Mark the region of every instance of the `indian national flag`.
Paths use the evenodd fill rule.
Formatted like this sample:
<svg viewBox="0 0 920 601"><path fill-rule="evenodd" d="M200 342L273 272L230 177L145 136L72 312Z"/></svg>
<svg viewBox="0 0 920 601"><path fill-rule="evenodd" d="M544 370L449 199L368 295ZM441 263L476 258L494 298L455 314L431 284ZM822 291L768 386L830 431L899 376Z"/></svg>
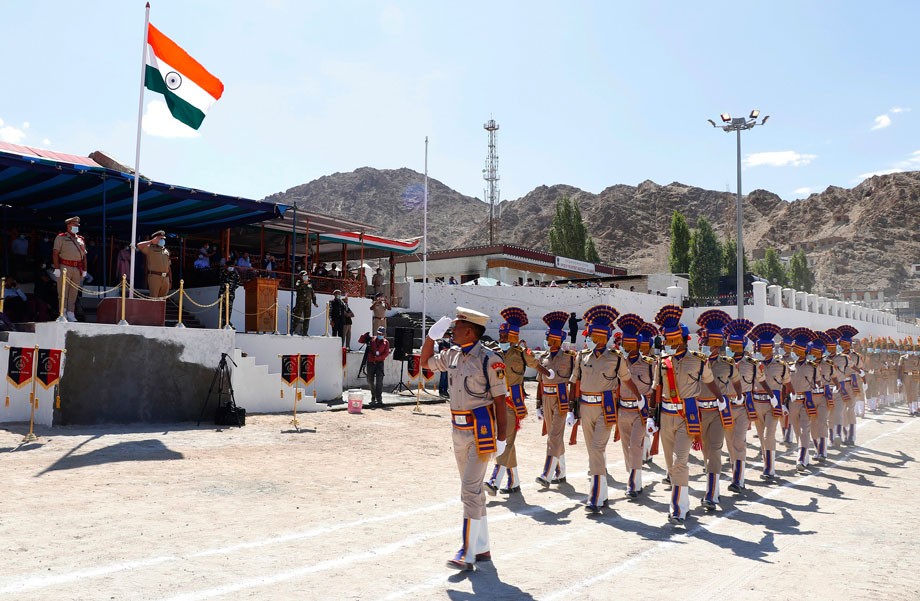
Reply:
<svg viewBox="0 0 920 601"><path fill-rule="evenodd" d="M146 71L145 72L145 86L152 91L163 94L168 107L173 117L194 129L199 128L208 110L222 95L224 88L222 82L210 73L200 64L175 43L152 25L148 24Z"/></svg>

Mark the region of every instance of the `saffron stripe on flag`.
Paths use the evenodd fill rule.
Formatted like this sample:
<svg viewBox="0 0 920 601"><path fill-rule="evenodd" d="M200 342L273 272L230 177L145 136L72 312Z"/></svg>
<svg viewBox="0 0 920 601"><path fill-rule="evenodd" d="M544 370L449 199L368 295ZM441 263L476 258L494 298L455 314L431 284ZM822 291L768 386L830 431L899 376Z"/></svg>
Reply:
<svg viewBox="0 0 920 601"><path fill-rule="evenodd" d="M197 86L204 90L215 100L219 99L224 91L224 87L221 81L210 73L199 63L174 42L157 29L153 24L148 24L148 43L158 58L171 66L185 77L195 82Z"/></svg>

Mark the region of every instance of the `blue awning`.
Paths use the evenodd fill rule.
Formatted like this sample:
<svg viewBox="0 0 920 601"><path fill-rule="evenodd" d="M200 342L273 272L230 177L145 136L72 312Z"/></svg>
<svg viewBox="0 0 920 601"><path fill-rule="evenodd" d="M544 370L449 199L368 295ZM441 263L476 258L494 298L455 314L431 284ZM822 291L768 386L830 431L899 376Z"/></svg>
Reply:
<svg viewBox="0 0 920 601"><path fill-rule="evenodd" d="M83 230L102 228L103 217L109 228L128 231L131 226L134 178L132 174L101 166L90 159L19 146L13 152L9 144L0 149L0 206L5 206L6 217L19 221L55 221L57 226L69 216L81 216ZM282 216L288 206L219 194L153 181L141 176L139 183L138 208L138 226L142 231L153 228L181 232L215 230L256 223Z"/></svg>

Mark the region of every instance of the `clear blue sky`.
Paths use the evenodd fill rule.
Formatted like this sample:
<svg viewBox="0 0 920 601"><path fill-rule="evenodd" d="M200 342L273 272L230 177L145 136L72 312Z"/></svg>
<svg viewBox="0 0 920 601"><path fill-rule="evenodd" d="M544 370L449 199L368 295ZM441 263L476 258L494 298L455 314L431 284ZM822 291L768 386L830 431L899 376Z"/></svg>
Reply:
<svg viewBox="0 0 920 601"><path fill-rule="evenodd" d="M141 172L154 179L257 199L328 174L362 167L423 169L425 135L430 137L429 175L466 194L482 197L487 138L482 124L492 116L498 123L502 199L516 199L540 184L566 183L597 193L609 185L677 181L714 190L735 190L735 138L706 124L724 110L739 115L758 107L770 122L742 135L744 191L763 187L791 200L833 185L851 188L870 173L920 169L920 54L915 50L919 2L529 2L353 1L153 1L150 20L225 83L225 92L195 137L170 137L183 132L163 116L158 94L146 93L147 130L142 140ZM5 2L0 15L3 76L0 85L0 139L83 155L100 148L133 166L144 9L140 0Z"/></svg>

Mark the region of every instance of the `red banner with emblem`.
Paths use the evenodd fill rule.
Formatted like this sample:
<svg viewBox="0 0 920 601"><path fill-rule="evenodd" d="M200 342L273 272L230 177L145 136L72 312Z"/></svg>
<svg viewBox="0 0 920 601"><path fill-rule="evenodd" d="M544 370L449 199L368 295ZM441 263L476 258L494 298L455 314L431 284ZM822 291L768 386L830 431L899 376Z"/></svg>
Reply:
<svg viewBox="0 0 920 601"><path fill-rule="evenodd" d="M43 388L48 389L52 387L58 383L61 377L62 359L63 354L61 349L39 349L36 370L36 376L39 383Z"/></svg>
<svg viewBox="0 0 920 601"><path fill-rule="evenodd" d="M423 370L422 368L422 373L426 381L430 381L434 376L434 371L430 369L426 368L424 368Z"/></svg>
<svg viewBox="0 0 920 601"><path fill-rule="evenodd" d="M33 375L33 363L35 356L35 349L22 347L10 347L9 351L9 355L7 379L15 388L20 388L30 383Z"/></svg>
<svg viewBox="0 0 920 601"><path fill-rule="evenodd" d="M407 363L407 369L411 380L412 379L417 379L419 375L420 369L420 355L411 355Z"/></svg>
<svg viewBox="0 0 920 601"><path fill-rule="evenodd" d="M316 355L299 355L300 360L299 379L306 385L311 384L315 378L315 371Z"/></svg>
<svg viewBox="0 0 920 601"><path fill-rule="evenodd" d="M298 381L299 375L300 355L281 355L281 377L283 381L292 386Z"/></svg>

